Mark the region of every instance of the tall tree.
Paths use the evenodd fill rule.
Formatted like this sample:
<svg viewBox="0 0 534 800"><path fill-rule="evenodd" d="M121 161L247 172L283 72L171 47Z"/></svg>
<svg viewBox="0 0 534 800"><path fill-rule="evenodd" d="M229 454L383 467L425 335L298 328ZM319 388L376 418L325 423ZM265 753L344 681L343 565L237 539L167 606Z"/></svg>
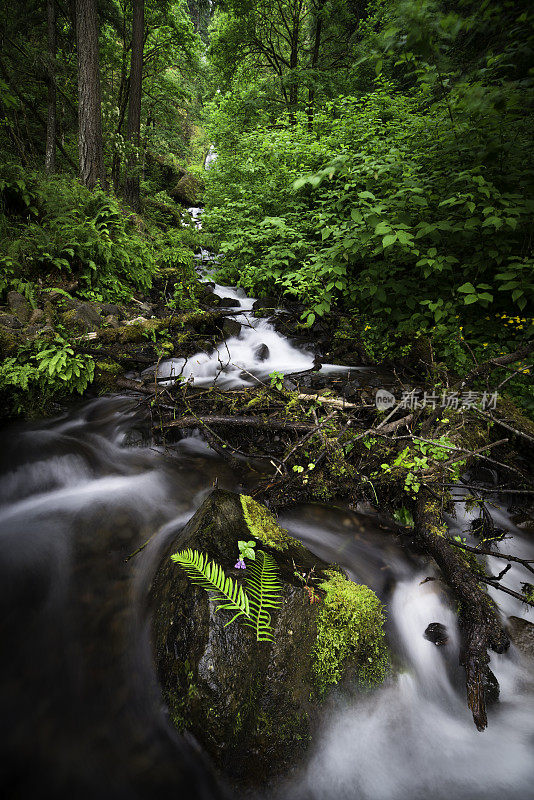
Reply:
<svg viewBox="0 0 534 800"><path fill-rule="evenodd" d="M134 209L139 210L140 206L140 183L138 166L139 162L140 131L142 88L143 64L144 29L144 0L133 0L132 38L129 101L128 110L127 137L131 148L125 184L125 198Z"/></svg>
<svg viewBox="0 0 534 800"><path fill-rule="evenodd" d="M47 114L46 137L45 160L45 169L48 174L55 172L56 166L56 73L55 66L57 42L56 27L56 11L55 0L47 0L47 28L48 72L48 97Z"/></svg>
<svg viewBox="0 0 534 800"><path fill-rule="evenodd" d="M105 186L101 106L101 96L99 66L98 22L96 0L76 0L76 25L78 60L78 73L79 129L78 142L81 180L89 188L94 188L98 182Z"/></svg>

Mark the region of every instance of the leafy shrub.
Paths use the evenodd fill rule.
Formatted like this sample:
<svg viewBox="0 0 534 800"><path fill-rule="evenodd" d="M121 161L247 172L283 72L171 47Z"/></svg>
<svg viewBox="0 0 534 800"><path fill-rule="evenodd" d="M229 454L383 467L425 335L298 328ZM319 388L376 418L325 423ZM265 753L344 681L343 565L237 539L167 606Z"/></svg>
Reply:
<svg viewBox="0 0 534 800"><path fill-rule="evenodd" d="M0 366L0 392L5 393L13 412L18 413L28 409L33 404L38 412L43 410L50 395L61 395L75 393L83 393L94 377L95 363L91 356L76 353L70 343L57 334L53 341L37 340L20 348L14 356L6 358Z"/></svg>
<svg viewBox="0 0 534 800"><path fill-rule="evenodd" d="M533 335L534 269L531 228L534 205L534 172L532 168L533 84L524 55L532 52L532 13L508 5L484 3L483 11L467 0L459 4L461 15L429 0L414 4L401 0L388 4L388 11L362 45L362 63L374 62L374 76L363 91L349 91L326 103L314 115L313 126L302 112L273 124L257 109L250 115L237 87L211 107L211 126L219 157L209 173L204 224L219 238L225 258L220 276L257 293L283 292L297 297L308 306L304 319L308 325L334 308L359 313L374 330L394 328L401 336L425 333L433 338L436 356L461 371L473 362L465 344L467 331L476 350L503 343L502 350L517 348L517 341ZM525 320L514 341L502 343L501 315L515 313ZM489 31L494 32L491 53L482 45ZM243 119L245 131L236 136L235 118Z"/></svg>

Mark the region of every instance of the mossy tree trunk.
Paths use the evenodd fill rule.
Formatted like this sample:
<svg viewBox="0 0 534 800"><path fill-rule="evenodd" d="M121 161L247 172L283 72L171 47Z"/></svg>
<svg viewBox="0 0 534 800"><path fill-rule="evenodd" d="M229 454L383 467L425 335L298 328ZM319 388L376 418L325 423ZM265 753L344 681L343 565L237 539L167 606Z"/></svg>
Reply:
<svg viewBox="0 0 534 800"><path fill-rule="evenodd" d="M144 0L134 0L133 5L131 64L129 86L129 98L127 132L127 136L131 150L128 161L125 185L125 196L127 201L136 211L140 211L140 195L139 158L141 111L143 59L144 31Z"/></svg>
<svg viewBox="0 0 534 800"><path fill-rule="evenodd" d="M79 127L78 141L80 177L84 185L93 190L99 182L104 188L105 184L101 106L101 94L99 68L98 17L96 0L76 0L76 25L78 60L78 91L79 107L78 111Z"/></svg>

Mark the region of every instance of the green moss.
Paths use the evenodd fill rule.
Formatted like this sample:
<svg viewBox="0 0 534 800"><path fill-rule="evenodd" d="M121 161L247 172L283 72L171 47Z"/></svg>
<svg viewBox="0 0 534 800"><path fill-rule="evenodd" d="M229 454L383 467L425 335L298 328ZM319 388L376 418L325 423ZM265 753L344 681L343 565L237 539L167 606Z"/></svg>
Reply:
<svg viewBox="0 0 534 800"><path fill-rule="evenodd" d="M10 329L4 327L0 327L0 356L4 357L16 351L19 344L19 339L15 333Z"/></svg>
<svg viewBox="0 0 534 800"><path fill-rule="evenodd" d="M61 313L59 316L61 323L66 327L77 327L76 312L75 308Z"/></svg>
<svg viewBox="0 0 534 800"><path fill-rule="evenodd" d="M95 365L95 384L105 391L113 391L116 387L116 379L124 373L124 368L119 364L115 362L105 361L97 361Z"/></svg>
<svg viewBox="0 0 534 800"><path fill-rule="evenodd" d="M427 531L437 536L443 537L447 537L447 527L442 517L442 512L441 503L436 500L427 500L424 505L424 515Z"/></svg>
<svg viewBox="0 0 534 800"><path fill-rule="evenodd" d="M374 592L368 586L355 584L336 571L327 571L329 578L319 586L326 593L317 617L317 637L314 649L314 664L315 682L320 696L324 695L328 688L338 683L344 673L346 661L350 656L356 658L359 664L358 679L362 685L376 685L383 681L387 672L389 660L383 627L385 619L382 605Z"/></svg>
<svg viewBox="0 0 534 800"><path fill-rule="evenodd" d="M286 531L281 528L265 506L258 503L250 496L240 495L241 503L245 520L252 535L274 549L281 551L288 549L289 546L297 544L296 540L289 536Z"/></svg>

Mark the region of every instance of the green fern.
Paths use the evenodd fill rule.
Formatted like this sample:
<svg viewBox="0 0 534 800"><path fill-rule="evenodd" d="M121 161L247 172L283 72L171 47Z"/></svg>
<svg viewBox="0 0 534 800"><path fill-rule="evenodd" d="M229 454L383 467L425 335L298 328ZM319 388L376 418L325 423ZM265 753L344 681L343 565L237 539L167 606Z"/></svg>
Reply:
<svg viewBox="0 0 534 800"><path fill-rule="evenodd" d="M225 626L231 624L237 617L242 616L250 617L249 600L242 587L235 583L233 579L225 576L222 567L213 561L209 562L207 556L191 548L171 556L171 560L180 564L188 576L192 583L199 585L211 595L211 599L218 604L216 610L227 610L236 612L232 618Z"/></svg>
<svg viewBox="0 0 534 800"><path fill-rule="evenodd" d="M260 550L257 558L248 569L246 580L246 586L250 607L250 618L245 619L245 624L251 627L255 630L257 641L273 641L270 610L274 610L279 608L281 604L281 594L282 588L278 578L276 564L273 558L267 553Z"/></svg>
<svg viewBox="0 0 534 800"><path fill-rule="evenodd" d="M262 550L258 550L256 560L249 568L246 580L246 591L231 578L226 576L221 566L213 561L209 562L207 556L195 550L187 549L171 556L171 560L181 565L192 583L200 586L209 593L212 600L217 603L217 610L228 610L234 612L232 619L226 623L225 627L240 617L244 617L244 623L254 629L257 641L272 641L271 611L280 608L282 587L277 575L277 568L274 559Z"/></svg>

